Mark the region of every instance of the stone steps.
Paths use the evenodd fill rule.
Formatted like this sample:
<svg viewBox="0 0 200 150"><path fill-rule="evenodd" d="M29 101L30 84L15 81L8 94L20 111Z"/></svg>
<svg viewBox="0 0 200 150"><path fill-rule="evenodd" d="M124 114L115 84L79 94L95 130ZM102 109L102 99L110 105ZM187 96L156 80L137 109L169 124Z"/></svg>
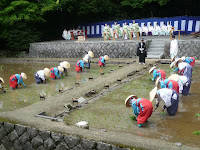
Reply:
<svg viewBox="0 0 200 150"><path fill-rule="evenodd" d="M149 45L148 49L147 50L147 58L157 59L161 59L164 53L164 50L165 42L163 41L156 40L158 41L152 41Z"/></svg>

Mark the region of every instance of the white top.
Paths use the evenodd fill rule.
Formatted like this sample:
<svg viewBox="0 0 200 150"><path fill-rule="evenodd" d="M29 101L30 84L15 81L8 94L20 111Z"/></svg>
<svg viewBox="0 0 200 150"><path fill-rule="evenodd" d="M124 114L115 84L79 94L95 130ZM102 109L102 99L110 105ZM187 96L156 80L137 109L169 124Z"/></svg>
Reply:
<svg viewBox="0 0 200 150"><path fill-rule="evenodd" d="M178 43L176 39L175 39L171 41L170 46L170 54L174 54L172 55L177 56L178 50Z"/></svg>
<svg viewBox="0 0 200 150"><path fill-rule="evenodd" d="M157 26L157 24L154 28L155 31L160 31L161 30L160 26Z"/></svg>
<svg viewBox="0 0 200 150"><path fill-rule="evenodd" d="M167 29L169 32L172 28L172 26L171 25L167 25Z"/></svg>
<svg viewBox="0 0 200 150"><path fill-rule="evenodd" d="M37 71L38 76L44 81L45 79L44 70L41 70Z"/></svg>
<svg viewBox="0 0 200 150"><path fill-rule="evenodd" d="M181 70L184 69L188 64L189 66L189 64L185 62L180 62L182 63L178 63L178 67L180 71Z"/></svg>
<svg viewBox="0 0 200 150"><path fill-rule="evenodd" d="M171 105L171 99L173 91L172 89L164 88L157 91L157 93L158 97L156 101L156 103L159 103L162 99L164 102L166 107L170 107ZM177 95L175 93L173 96L174 99L177 99Z"/></svg>
<svg viewBox="0 0 200 150"><path fill-rule="evenodd" d="M0 83L0 88L1 90L2 86Z"/></svg>
<svg viewBox="0 0 200 150"><path fill-rule="evenodd" d="M186 76L179 76L178 85L179 83L179 93L182 93L183 87L187 82L188 81Z"/></svg>
<svg viewBox="0 0 200 150"><path fill-rule="evenodd" d="M148 32L148 29L145 25L143 28L143 32Z"/></svg>
<svg viewBox="0 0 200 150"><path fill-rule="evenodd" d="M167 31L167 27L168 26L164 25L160 28L164 31Z"/></svg>
<svg viewBox="0 0 200 150"><path fill-rule="evenodd" d="M148 29L151 33L154 29L153 26L149 26L149 29Z"/></svg>
<svg viewBox="0 0 200 150"><path fill-rule="evenodd" d="M88 61L88 62L91 61L91 56L90 58L89 54L86 54L83 59L89 60Z"/></svg>

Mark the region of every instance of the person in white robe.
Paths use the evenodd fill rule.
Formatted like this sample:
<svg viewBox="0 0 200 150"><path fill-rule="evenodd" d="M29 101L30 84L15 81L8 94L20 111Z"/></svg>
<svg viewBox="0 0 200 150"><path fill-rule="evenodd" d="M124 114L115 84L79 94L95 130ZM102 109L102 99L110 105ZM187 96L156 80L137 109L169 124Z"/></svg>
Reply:
<svg viewBox="0 0 200 150"><path fill-rule="evenodd" d="M167 32L167 26L165 24L164 22L161 28L161 35L167 35L168 30Z"/></svg>
<svg viewBox="0 0 200 150"><path fill-rule="evenodd" d="M172 35L173 35L172 27L170 22L169 20L167 27L167 35L170 35L170 30Z"/></svg>
<svg viewBox="0 0 200 150"><path fill-rule="evenodd" d="M154 28L154 34L153 35L155 36L160 35L161 31L161 29L159 25L158 24L157 22L156 25Z"/></svg>
<svg viewBox="0 0 200 150"><path fill-rule="evenodd" d="M148 34L148 29L146 25L144 23L144 27L142 29L143 35L147 36Z"/></svg>
<svg viewBox="0 0 200 150"><path fill-rule="evenodd" d="M150 22L150 26L148 28L149 35L153 35L153 31L154 29L151 23Z"/></svg>
<svg viewBox="0 0 200 150"><path fill-rule="evenodd" d="M175 38L175 35L173 35L172 38L172 40L170 44L170 54L171 60L175 60L173 59L177 58L178 50L178 42Z"/></svg>
<svg viewBox="0 0 200 150"><path fill-rule="evenodd" d="M62 36L65 40L69 39L67 37L67 31L66 28L63 32Z"/></svg>

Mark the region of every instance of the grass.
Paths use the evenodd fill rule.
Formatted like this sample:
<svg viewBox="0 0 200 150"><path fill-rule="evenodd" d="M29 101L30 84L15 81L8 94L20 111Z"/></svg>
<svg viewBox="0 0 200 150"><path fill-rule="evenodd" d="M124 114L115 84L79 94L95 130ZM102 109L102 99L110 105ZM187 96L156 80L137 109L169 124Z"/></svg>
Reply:
<svg viewBox="0 0 200 150"><path fill-rule="evenodd" d="M155 83L151 81L152 75L150 75L147 70L147 72L142 76L141 76L120 88L117 89L111 92L105 96L100 98L93 103L89 105L86 106L85 109L78 110L73 112L70 117L66 118L65 119L66 122L71 125L75 125L78 121L82 121L84 120L89 122L91 128L103 129L121 131L126 131L124 132L131 130L134 124L138 124L136 123L138 122L134 121L133 112L132 108L126 108L124 102L128 95L136 94L139 97L149 99L149 93L151 90L155 85ZM161 65L161 69L165 69L166 73L169 77L171 70L168 65Z"/></svg>
<svg viewBox="0 0 200 150"><path fill-rule="evenodd" d="M200 135L200 131L196 131L192 133L195 135Z"/></svg>
<svg viewBox="0 0 200 150"><path fill-rule="evenodd" d="M194 115L197 117L200 117L200 113L198 113Z"/></svg>
<svg viewBox="0 0 200 150"><path fill-rule="evenodd" d="M39 94L44 95L46 95L47 101L49 96L50 97L55 95L55 96L59 94L58 91L60 88L67 89L72 87L75 86L75 82L78 81L82 84L89 81L88 77L92 76L96 78L100 76L100 72L105 72L103 73L108 74L111 69L115 70L119 69L118 65L113 65L109 64L105 67L100 68L96 65L92 64L92 66L90 70L89 69L85 69L82 73L76 73L75 70L75 66L71 64L68 75L63 77L62 79L53 81L50 79L48 79L47 84L38 84L40 85L35 84L35 81L34 76L35 72L46 67L50 67L59 65L57 64L34 63L28 64L29 63L18 64L16 63L14 68L11 64L5 64L1 65L1 69L3 65L4 66L3 71L0 71L0 76L4 78L5 82L6 83L1 85L5 87L6 87L6 93L3 93L0 89L0 101L3 102L3 106L0 110L1 111L12 111L17 109L22 108L37 102L40 101ZM14 74L24 72L27 74L28 80L24 81L27 86L25 89L22 84L19 88L15 90L11 90L9 86L9 78Z"/></svg>

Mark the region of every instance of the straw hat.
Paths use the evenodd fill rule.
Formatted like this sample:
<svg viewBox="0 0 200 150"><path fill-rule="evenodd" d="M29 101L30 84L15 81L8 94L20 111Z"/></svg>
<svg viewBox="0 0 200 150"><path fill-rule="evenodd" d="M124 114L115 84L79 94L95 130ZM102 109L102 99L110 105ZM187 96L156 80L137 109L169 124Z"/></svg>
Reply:
<svg viewBox="0 0 200 150"><path fill-rule="evenodd" d="M58 65L58 70L63 73L64 71L63 67L59 66Z"/></svg>
<svg viewBox="0 0 200 150"><path fill-rule="evenodd" d="M48 68L44 68L44 73L46 77L50 77L51 72L50 71Z"/></svg>
<svg viewBox="0 0 200 150"><path fill-rule="evenodd" d="M169 76L168 79L173 80L177 82L179 79L180 78L178 74L173 74Z"/></svg>
<svg viewBox="0 0 200 150"><path fill-rule="evenodd" d="M66 62L68 61L63 61L61 65L63 67L67 69L70 68L70 63Z"/></svg>
<svg viewBox="0 0 200 150"><path fill-rule="evenodd" d="M0 81L2 81L4 83L3 77L2 79L0 76Z"/></svg>
<svg viewBox="0 0 200 150"><path fill-rule="evenodd" d="M174 61L170 64L170 68L173 68L175 65L175 61Z"/></svg>
<svg viewBox="0 0 200 150"><path fill-rule="evenodd" d="M85 57L83 58L84 62L88 63L88 59L86 59Z"/></svg>
<svg viewBox="0 0 200 150"><path fill-rule="evenodd" d="M88 51L88 55L93 58L94 57L94 53L92 51Z"/></svg>
<svg viewBox="0 0 200 150"><path fill-rule="evenodd" d="M22 72L21 75L23 80L26 80L27 78L26 74Z"/></svg>
<svg viewBox="0 0 200 150"><path fill-rule="evenodd" d="M158 77L155 83L155 86L158 87L159 82L161 78L162 77Z"/></svg>
<svg viewBox="0 0 200 150"><path fill-rule="evenodd" d="M155 66L153 67L149 70L149 74L151 74L156 67Z"/></svg>
<svg viewBox="0 0 200 150"><path fill-rule="evenodd" d="M157 87L153 88L155 89L151 89L153 90L149 93L150 97L150 98L151 103L154 99L156 95L157 91Z"/></svg>
<svg viewBox="0 0 200 150"><path fill-rule="evenodd" d="M108 55L105 55L104 58L107 62L109 59Z"/></svg>
<svg viewBox="0 0 200 150"><path fill-rule="evenodd" d="M178 58L176 62L175 60L175 67L178 67L178 63L183 62L183 61L180 57L179 60Z"/></svg>
<svg viewBox="0 0 200 150"><path fill-rule="evenodd" d="M135 95L131 95L126 98L125 103L126 107L131 107L129 104L129 102L130 98L134 97L135 99L139 98Z"/></svg>

